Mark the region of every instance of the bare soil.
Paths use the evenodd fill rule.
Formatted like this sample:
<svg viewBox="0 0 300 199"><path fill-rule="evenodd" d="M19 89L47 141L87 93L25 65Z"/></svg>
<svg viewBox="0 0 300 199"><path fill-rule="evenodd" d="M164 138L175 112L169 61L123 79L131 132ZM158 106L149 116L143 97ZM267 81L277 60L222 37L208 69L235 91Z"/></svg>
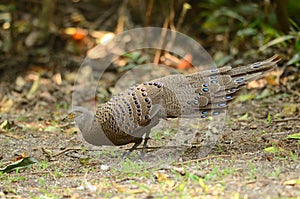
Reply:
<svg viewBox="0 0 300 199"><path fill-rule="evenodd" d="M209 121L205 120L199 124L197 120L189 120L178 124L173 120L168 121L163 125L155 129L152 137L147 155L162 159L162 162L143 161L139 159L139 151L134 152L129 160L123 161L119 158L128 146L122 147L92 147L82 140L80 134L73 125L60 122L66 113L71 100L72 81L66 81L64 73L62 84L51 79L53 74L41 76L39 88L31 100L25 97L32 85L32 81L27 81L28 74L23 74L27 83L20 90L16 89L16 83L12 84L1 82L1 86L4 90L2 94L0 123L8 121L10 126L1 130L0 137L0 166L4 167L22 155L35 158L38 162L30 167L9 173L0 173L0 198L163 198L300 198L300 141L296 139L287 139L288 135L299 133L299 101L299 90L285 90L278 86L269 86L261 90L257 89L243 90L242 95L251 94L258 96L265 92L270 94L260 99L253 99L244 101L236 100L229 108L225 126L220 133L220 138L206 157L194 157L195 153L201 153L201 148L196 145L185 147L182 155L168 162L164 159L166 154L172 151L181 151L180 147L164 149L164 143L168 143L169 137L181 131L202 133L201 127L206 126Z"/></svg>

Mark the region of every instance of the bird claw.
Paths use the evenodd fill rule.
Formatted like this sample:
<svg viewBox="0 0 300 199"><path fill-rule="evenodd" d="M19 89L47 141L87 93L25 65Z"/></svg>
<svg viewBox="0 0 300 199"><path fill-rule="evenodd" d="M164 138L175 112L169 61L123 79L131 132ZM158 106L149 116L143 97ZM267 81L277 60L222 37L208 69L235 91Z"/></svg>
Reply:
<svg viewBox="0 0 300 199"><path fill-rule="evenodd" d="M122 157L120 158L123 160L124 160L129 157L130 154L139 146L141 142L137 142L139 143L135 143L132 147L132 148L129 149L129 151L123 153ZM147 146L147 142L149 138L150 137L146 137L144 140L143 146L139 159L143 159L145 157Z"/></svg>
<svg viewBox="0 0 300 199"><path fill-rule="evenodd" d="M129 157L129 155L133 152L131 151L126 151L128 152L124 152L121 158L123 160L124 160Z"/></svg>

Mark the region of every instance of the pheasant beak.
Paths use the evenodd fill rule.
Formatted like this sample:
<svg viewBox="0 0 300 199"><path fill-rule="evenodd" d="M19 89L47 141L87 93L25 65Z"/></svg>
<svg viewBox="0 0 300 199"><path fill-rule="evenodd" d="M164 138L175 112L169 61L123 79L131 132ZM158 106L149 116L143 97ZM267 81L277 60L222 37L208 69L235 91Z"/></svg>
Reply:
<svg viewBox="0 0 300 199"><path fill-rule="evenodd" d="M62 119L63 122L73 120L76 116L77 115L73 112L70 113L65 117Z"/></svg>

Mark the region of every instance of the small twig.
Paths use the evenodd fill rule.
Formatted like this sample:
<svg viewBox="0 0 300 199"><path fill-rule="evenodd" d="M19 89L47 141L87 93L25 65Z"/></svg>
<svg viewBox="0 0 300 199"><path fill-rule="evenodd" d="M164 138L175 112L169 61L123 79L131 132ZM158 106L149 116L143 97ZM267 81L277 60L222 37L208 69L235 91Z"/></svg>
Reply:
<svg viewBox="0 0 300 199"><path fill-rule="evenodd" d="M151 18L152 10L153 10L154 0L150 0L148 4L146 14L145 27L149 26Z"/></svg>
<svg viewBox="0 0 300 199"><path fill-rule="evenodd" d="M44 148L41 148L41 150L45 155L48 160L52 159L51 158L51 154Z"/></svg>
<svg viewBox="0 0 300 199"><path fill-rule="evenodd" d="M169 23L170 29L175 31L176 29L174 23L175 12L174 7L174 0L171 0L170 7L169 19Z"/></svg>
<svg viewBox="0 0 300 199"><path fill-rule="evenodd" d="M12 139L21 140L19 139L23 137L21 136L13 135L11 132L7 131L4 129L0 128L0 134L2 134L7 137L14 138Z"/></svg>
<svg viewBox="0 0 300 199"><path fill-rule="evenodd" d="M116 29L115 32L117 34L123 32L125 23L126 23L126 11L128 3L128 0L124 0L126 1L123 1L120 7L118 12L119 14L119 16Z"/></svg>
<svg viewBox="0 0 300 199"><path fill-rule="evenodd" d="M48 172L53 178L57 183L57 180L55 176L52 172L48 170Z"/></svg>
<svg viewBox="0 0 300 199"><path fill-rule="evenodd" d="M297 120L295 121L300 120L300 118L286 118L284 119L272 120L272 122L281 122L292 121Z"/></svg>
<svg viewBox="0 0 300 199"><path fill-rule="evenodd" d="M266 182L270 183L271 182L275 182L273 180L265 179L261 179L257 180L251 180L244 182L247 184L253 184L259 182Z"/></svg>
<svg viewBox="0 0 300 199"><path fill-rule="evenodd" d="M179 146L163 146L149 147L148 145L147 149L161 149L162 148L171 149L181 147ZM140 147L138 147L134 150L141 150L144 148ZM130 150L130 148L126 148L128 149L124 149L126 150Z"/></svg>
<svg viewBox="0 0 300 199"><path fill-rule="evenodd" d="M161 56L162 50L164 45L167 32L167 28L169 23L169 18L166 18L163 25L163 30L162 30L160 39L157 50L156 51L153 63L156 64L158 64Z"/></svg>
<svg viewBox="0 0 300 199"><path fill-rule="evenodd" d="M263 134L262 136L266 137L270 135L278 135L276 136L281 135L291 134L290 133L291 131L285 131L281 132L275 132Z"/></svg>
<svg viewBox="0 0 300 199"><path fill-rule="evenodd" d="M181 11L179 19L176 25L176 30L179 31L181 29L182 25L183 22L187 12L187 10L191 9L191 7L188 3L184 3L182 9L182 11Z"/></svg>
<svg viewBox="0 0 300 199"><path fill-rule="evenodd" d="M58 153L53 155L53 156L50 157L56 157L60 155L69 151L76 151L74 150L78 151L76 150L82 150L82 148L67 148Z"/></svg>
<svg viewBox="0 0 300 199"><path fill-rule="evenodd" d="M197 159L190 160L182 162L174 163L173 164L173 165L188 164L186 163L198 162L210 159L218 158L223 157L231 157L231 155L219 155L215 156L209 156Z"/></svg>

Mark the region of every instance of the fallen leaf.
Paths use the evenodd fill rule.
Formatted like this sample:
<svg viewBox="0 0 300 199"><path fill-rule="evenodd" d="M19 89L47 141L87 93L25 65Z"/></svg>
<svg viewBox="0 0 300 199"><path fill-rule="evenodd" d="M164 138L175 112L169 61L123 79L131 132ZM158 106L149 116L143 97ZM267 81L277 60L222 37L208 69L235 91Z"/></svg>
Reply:
<svg viewBox="0 0 300 199"><path fill-rule="evenodd" d="M79 198L79 194L78 193L74 193L71 197L70 199L75 199Z"/></svg>
<svg viewBox="0 0 300 199"><path fill-rule="evenodd" d="M249 89L256 88L262 88L266 86L267 84L267 80L263 78L255 81L252 81L247 84L247 88Z"/></svg>
<svg viewBox="0 0 300 199"><path fill-rule="evenodd" d="M286 115L292 115L296 112L298 108L298 104L296 103L287 103L289 104L284 104L283 107L283 114Z"/></svg>
<svg viewBox="0 0 300 199"><path fill-rule="evenodd" d="M245 113L244 115L238 118L238 120L248 120L249 118L248 113Z"/></svg>
<svg viewBox="0 0 300 199"><path fill-rule="evenodd" d="M4 173L8 173L13 171L17 169L21 169L26 168L32 165L33 164L37 163L37 162L34 158L30 157L26 157L18 161L12 163L1 169L0 170L1 171Z"/></svg>
<svg viewBox="0 0 300 199"><path fill-rule="evenodd" d="M26 96L28 98L26 99L30 99L34 98L34 97L36 93L39 88L40 84L40 77L39 73L36 79L35 79L29 91Z"/></svg>
<svg viewBox="0 0 300 199"><path fill-rule="evenodd" d="M49 126L45 128L44 131L47 132L60 132L60 128L53 126Z"/></svg>
<svg viewBox="0 0 300 199"><path fill-rule="evenodd" d="M288 139L296 139L300 140L300 131L299 133L293 134L287 136Z"/></svg>
<svg viewBox="0 0 300 199"><path fill-rule="evenodd" d="M0 125L0 129L1 129L5 130L10 129L11 125L11 121L10 123L9 120L4 120Z"/></svg>
<svg viewBox="0 0 300 199"><path fill-rule="evenodd" d="M290 179L292 180L288 180L283 183L285 185L291 185L289 186L299 185L300 183L300 179Z"/></svg>
<svg viewBox="0 0 300 199"><path fill-rule="evenodd" d="M273 147L268 147L263 150L268 153L274 153L283 152L286 150L280 147L271 146Z"/></svg>
<svg viewBox="0 0 300 199"><path fill-rule="evenodd" d="M85 165L86 165L90 164L91 158L87 157L88 158L79 158L79 160L80 164Z"/></svg>
<svg viewBox="0 0 300 199"><path fill-rule="evenodd" d="M253 81L252 81L247 84L247 88L249 89L254 88L262 88L266 86L266 85L270 85L275 86L279 85L280 81L280 78L284 71L283 69L277 69L267 73L266 74L263 78Z"/></svg>
<svg viewBox="0 0 300 199"><path fill-rule="evenodd" d="M116 35L112 32L104 31L91 31L90 35L95 38L96 38L98 44L105 45L109 43L109 41L111 41L115 36Z"/></svg>
<svg viewBox="0 0 300 199"><path fill-rule="evenodd" d="M255 96L252 94L245 94L238 96L238 100L241 102L245 102L254 98Z"/></svg>
<svg viewBox="0 0 300 199"><path fill-rule="evenodd" d="M164 174L160 172L156 172L155 175L157 179L158 182L163 184L164 188L167 189L172 189L176 186L176 182L173 180L168 178L167 175Z"/></svg>
<svg viewBox="0 0 300 199"><path fill-rule="evenodd" d="M26 152L24 152L20 155L16 155L14 158L14 162L18 161L26 157Z"/></svg>
<svg viewBox="0 0 300 199"><path fill-rule="evenodd" d="M166 65L170 66L175 68L176 65L177 67L177 65L181 60L175 56L169 53L165 53L162 57L161 55L160 61Z"/></svg>
<svg viewBox="0 0 300 199"><path fill-rule="evenodd" d="M114 182L113 183L114 187L116 188L118 192L122 193L137 194L145 192L145 190L139 188L131 189L127 187L121 185Z"/></svg>
<svg viewBox="0 0 300 199"><path fill-rule="evenodd" d="M0 106L1 104L1 109L0 107L1 112L5 113L9 111L12 107L14 103L12 99L9 99L5 96L1 101Z"/></svg>
<svg viewBox="0 0 300 199"><path fill-rule="evenodd" d="M94 185L89 182L85 179L84 178L84 182L83 185L77 188L79 190L87 190L91 192L96 192L97 190L97 186Z"/></svg>
<svg viewBox="0 0 300 199"><path fill-rule="evenodd" d="M73 27L69 27L65 29L64 32L67 35L72 36L72 39L76 41L78 41L82 40L87 36L88 32L87 30L79 28Z"/></svg>
<svg viewBox="0 0 300 199"><path fill-rule="evenodd" d="M264 149L265 152L272 153L277 153L278 151L279 150L275 147L268 147Z"/></svg>
<svg viewBox="0 0 300 199"><path fill-rule="evenodd" d="M24 42L27 47L31 47L35 45L37 43L38 43L39 38L40 40L41 32L39 31L33 31L31 32L29 33L31 34L27 34L29 35L25 38L25 42Z"/></svg>
<svg viewBox="0 0 300 199"><path fill-rule="evenodd" d="M85 39L87 35L87 31L79 28L77 29L76 30L74 34L73 32L72 39L75 41L81 41Z"/></svg>
<svg viewBox="0 0 300 199"><path fill-rule="evenodd" d="M57 73L53 75L52 79L57 85L61 85L62 83L62 78L60 73Z"/></svg>
<svg viewBox="0 0 300 199"><path fill-rule="evenodd" d="M192 67L192 63L191 65L192 59L192 55L190 54L186 54L188 55L185 55L183 59L182 58L178 64L177 63L177 68L180 69L187 69Z"/></svg>
<svg viewBox="0 0 300 199"><path fill-rule="evenodd" d="M25 85L26 83L26 82L23 77L19 76L18 76L15 81L16 86L16 90L21 91Z"/></svg>

